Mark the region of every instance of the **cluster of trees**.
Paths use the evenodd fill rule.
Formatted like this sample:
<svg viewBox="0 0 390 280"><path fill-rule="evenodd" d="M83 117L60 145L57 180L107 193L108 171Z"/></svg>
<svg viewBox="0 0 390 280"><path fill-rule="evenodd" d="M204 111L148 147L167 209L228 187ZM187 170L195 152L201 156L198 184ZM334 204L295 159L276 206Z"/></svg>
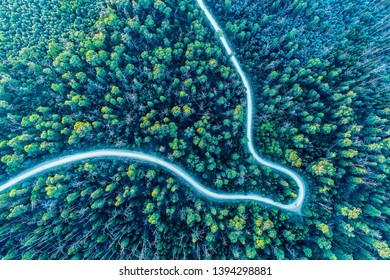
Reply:
<svg viewBox="0 0 390 280"><path fill-rule="evenodd" d="M290 214L253 203L221 204L204 200L176 178L157 167L132 162L94 161L73 165L27 181L0 195L0 259L192 259L363 259L390 258L388 216L389 165L388 96L388 71L385 54L384 3L368 4L362 1L266 1L218 1L208 3L230 39L253 84L257 102L256 139L259 150L266 156L300 171L310 182L310 198L302 220ZM140 150L161 156L191 172L205 184L221 191L256 192L286 204L297 197L297 188L289 179L256 164L245 150L245 90L204 15L193 0L126 0L20 1L16 4L9 0L0 4L0 86L0 182L37 163L55 156L91 148L112 147Z"/></svg>
<svg viewBox="0 0 390 280"><path fill-rule="evenodd" d="M315 258L389 258L389 180L389 117L390 109L388 53L388 40L386 36L386 11L390 5L382 1L252 1L221 1L209 1L210 8L215 11L236 50L237 55L251 78L256 93L257 115L257 143L263 153L293 166L310 179L310 202L305 211L306 225L312 233L310 239L316 241L319 247L325 250ZM316 229L323 232L314 234ZM326 246L319 243L325 241Z"/></svg>

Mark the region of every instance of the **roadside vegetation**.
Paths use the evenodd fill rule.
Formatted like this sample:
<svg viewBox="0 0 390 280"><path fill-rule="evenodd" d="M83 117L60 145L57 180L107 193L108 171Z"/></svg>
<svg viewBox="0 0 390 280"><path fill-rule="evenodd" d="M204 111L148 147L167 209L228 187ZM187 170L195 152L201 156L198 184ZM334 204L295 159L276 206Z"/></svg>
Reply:
<svg viewBox="0 0 390 280"><path fill-rule="evenodd" d="M61 168L27 181L0 195L0 258L7 259L377 259L390 258L389 197L389 109L388 28L385 17L390 5L385 1L242 1L216 0L207 4L228 37L252 84L257 106L255 123L256 145L262 155L292 168L307 178L310 190L309 198L302 217L252 203L214 203L200 197L177 178L158 167L130 161L96 160ZM209 24L194 0L93 1L89 0L53 1L3 0L0 8L0 183L34 165L60 155L97 148L119 148L145 152L162 157L180 166L217 191L257 193L287 204L296 197L297 188L290 179L257 164L245 149L245 89Z"/></svg>

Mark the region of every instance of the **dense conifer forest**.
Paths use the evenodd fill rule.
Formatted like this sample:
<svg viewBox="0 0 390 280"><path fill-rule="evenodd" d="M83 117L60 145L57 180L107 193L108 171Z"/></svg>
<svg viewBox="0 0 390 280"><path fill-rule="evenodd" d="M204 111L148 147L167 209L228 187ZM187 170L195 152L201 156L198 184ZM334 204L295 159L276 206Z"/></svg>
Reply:
<svg viewBox="0 0 390 280"><path fill-rule="evenodd" d="M158 166L130 160L98 159L76 163L40 174L0 193L0 259L361 259L390 259L390 168L389 19L390 2L386 0L207 0L206 4L220 24L253 87L256 109L254 122L255 144L260 154L299 172L307 180L309 193L301 215L253 202L216 203L201 196L180 179ZM297 198L297 187L291 179L257 163L246 149L245 124L247 100L242 82L213 29L195 0L1 0L0 5L0 183L4 182L30 167L56 157L99 148L113 148L144 152L161 157L191 173L204 184L220 192L256 193L285 204Z"/></svg>

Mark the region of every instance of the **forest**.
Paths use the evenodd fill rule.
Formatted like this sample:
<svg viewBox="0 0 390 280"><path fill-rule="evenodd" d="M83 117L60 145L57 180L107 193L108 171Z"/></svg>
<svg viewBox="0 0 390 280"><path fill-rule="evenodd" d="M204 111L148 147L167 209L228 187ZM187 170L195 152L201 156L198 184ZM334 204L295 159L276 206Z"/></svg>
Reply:
<svg viewBox="0 0 390 280"><path fill-rule="evenodd" d="M308 182L309 192L306 204L299 215L254 202L219 203L202 197L180 179L158 166L130 160L98 159L76 163L40 174L0 193L0 259L277 259L363 260L390 259L390 157L389 26L388 15L390 4L387 0L208 0L204 1L218 21L252 85L256 107L254 123L255 143L258 153L299 172ZM285 204L296 199L298 188L291 179L257 163L246 149L245 124L247 101L243 84L213 29L195 0L1 0L0 8L0 185L28 168L57 157L95 149L108 148L141 151L161 157L190 172L204 184L220 192L256 193Z"/></svg>

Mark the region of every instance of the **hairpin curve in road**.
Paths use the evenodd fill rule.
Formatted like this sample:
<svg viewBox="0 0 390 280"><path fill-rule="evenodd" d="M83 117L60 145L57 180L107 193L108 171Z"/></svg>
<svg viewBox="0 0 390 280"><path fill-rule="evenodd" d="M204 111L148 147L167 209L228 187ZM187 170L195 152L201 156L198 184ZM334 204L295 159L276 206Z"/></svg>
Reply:
<svg viewBox="0 0 390 280"><path fill-rule="evenodd" d="M187 172L183 170L174 164L155 156L140 152L126 150L108 149L103 149L79 153L61 157L45 162L30 169L16 176L0 186L0 192L1 192L17 184L38 174L58 167L88 159L105 158L132 159L147 163L159 165L181 178L206 198L218 201L255 201L281 209L297 213L300 213L307 194L306 192L307 184L305 180L296 172L284 166L261 157L255 150L253 138L253 96L250 84L244 73L221 28L202 0L196 0L200 8L202 9L214 30L219 34L219 38L225 50L229 56L234 67L240 76L246 90L247 98L246 135L248 140L247 145L249 151L257 162L292 178L297 185L299 190L297 198L289 204L284 204L262 196L254 194L234 193L218 193L205 186Z"/></svg>

